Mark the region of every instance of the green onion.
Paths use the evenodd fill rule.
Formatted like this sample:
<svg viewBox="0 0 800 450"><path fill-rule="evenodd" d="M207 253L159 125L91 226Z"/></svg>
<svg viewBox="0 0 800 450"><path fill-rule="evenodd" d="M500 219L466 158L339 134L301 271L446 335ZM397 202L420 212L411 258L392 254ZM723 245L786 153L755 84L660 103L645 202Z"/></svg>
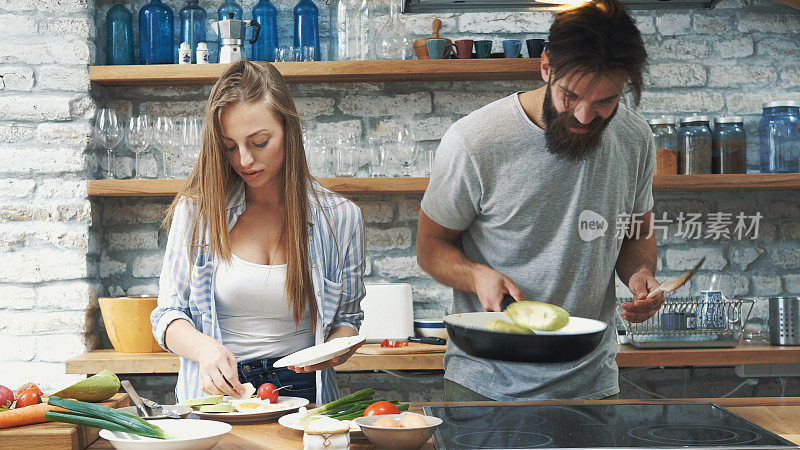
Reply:
<svg viewBox="0 0 800 450"><path fill-rule="evenodd" d="M331 411L335 412L337 411L341 411L342 407L348 404L373 396L375 392L374 389L368 388L356 392L347 396L313 409L308 410L301 414L301 419L315 415L324 414Z"/></svg>

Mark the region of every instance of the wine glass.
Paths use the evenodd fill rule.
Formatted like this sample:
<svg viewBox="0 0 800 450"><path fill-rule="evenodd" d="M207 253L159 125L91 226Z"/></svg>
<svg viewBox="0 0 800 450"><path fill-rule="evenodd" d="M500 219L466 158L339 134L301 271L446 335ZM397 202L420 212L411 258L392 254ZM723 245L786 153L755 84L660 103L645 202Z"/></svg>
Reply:
<svg viewBox="0 0 800 450"><path fill-rule="evenodd" d="M417 157L418 150L414 135L409 123L407 121L397 134L397 144L395 150L396 154L402 165L403 169L402 177L410 177L409 168L414 162Z"/></svg>
<svg viewBox="0 0 800 450"><path fill-rule="evenodd" d="M181 154L186 161L190 172L198 157L202 145L201 136L201 130L196 117L183 117L178 128L180 133L180 142Z"/></svg>
<svg viewBox="0 0 800 450"><path fill-rule="evenodd" d="M164 178L174 178L173 174L174 169L173 165L174 159L174 153L172 148L175 144L174 136L176 127L172 119L166 116L159 116L156 120L154 128L154 141L163 155L164 167Z"/></svg>
<svg viewBox="0 0 800 450"><path fill-rule="evenodd" d="M128 146L135 155L135 162L134 166L136 179L141 179L143 178L140 166L140 154L144 152L150 144L151 138L151 128L147 114L140 114L139 116L133 117L129 120L126 132Z"/></svg>
<svg viewBox="0 0 800 450"><path fill-rule="evenodd" d="M123 129L119 122L116 111L112 108L101 108L97 114L93 128L93 134L96 141L106 150L107 156L107 162L105 178L110 179L114 178L112 167L113 150L121 141L124 135Z"/></svg>

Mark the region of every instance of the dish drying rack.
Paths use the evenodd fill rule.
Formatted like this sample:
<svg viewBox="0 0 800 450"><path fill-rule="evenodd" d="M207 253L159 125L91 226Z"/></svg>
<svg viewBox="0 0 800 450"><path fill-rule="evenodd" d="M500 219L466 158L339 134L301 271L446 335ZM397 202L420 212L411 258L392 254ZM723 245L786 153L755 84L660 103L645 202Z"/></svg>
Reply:
<svg viewBox="0 0 800 450"><path fill-rule="evenodd" d="M715 347L734 347L738 344L743 329L753 309L754 301L749 299L728 299L724 297L722 301L707 302L697 298L669 298L653 317L642 323L631 323L623 319L631 344L638 348L692 348Z"/></svg>

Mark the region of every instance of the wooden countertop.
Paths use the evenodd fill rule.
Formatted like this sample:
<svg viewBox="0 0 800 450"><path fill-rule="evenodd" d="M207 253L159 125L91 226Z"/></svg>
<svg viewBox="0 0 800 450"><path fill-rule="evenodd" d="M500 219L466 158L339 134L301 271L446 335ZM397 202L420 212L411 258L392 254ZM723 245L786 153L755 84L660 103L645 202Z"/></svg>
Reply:
<svg viewBox="0 0 800 450"><path fill-rule="evenodd" d="M676 349L636 349L628 344L620 345L616 361L620 367L702 366L719 365L800 363L800 346L773 346L766 344L741 344L734 348ZM107 369L119 374L177 373L179 365L177 356L169 353L119 353L113 350L95 350L66 361L66 374L94 374ZM367 355L355 354L344 364L335 368L340 372L379 370L443 370L442 353L435 354L381 355Z"/></svg>
<svg viewBox="0 0 800 450"><path fill-rule="evenodd" d="M628 403L651 403L670 402L679 403L702 402L713 402L724 407L748 420L793 442L800 445L800 398L770 398L696 399L648 400L568 401L524 402L471 402L449 403L412 403L410 411L421 412L423 406L449 405L453 406L489 404L496 405L536 404L540 405L555 404L562 405ZM302 432L284 428L274 420L267 423L238 425L233 425L233 431L224 437L214 448L215 450L242 449L302 449ZM376 448L364 440L353 440L350 449ZM100 439L89 449L103 449L112 448L107 441ZM432 438L422 449L434 449Z"/></svg>

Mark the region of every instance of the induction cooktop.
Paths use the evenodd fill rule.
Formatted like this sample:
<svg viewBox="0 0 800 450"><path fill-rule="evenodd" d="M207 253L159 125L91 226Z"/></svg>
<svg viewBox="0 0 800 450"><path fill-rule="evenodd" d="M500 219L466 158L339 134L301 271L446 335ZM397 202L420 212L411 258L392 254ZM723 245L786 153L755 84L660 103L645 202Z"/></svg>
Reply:
<svg viewBox="0 0 800 450"><path fill-rule="evenodd" d="M797 449L795 444L730 412L713 403L651 403L647 404L583 405L558 406L554 405L474 406L424 406L424 413L444 420L433 435L437 450L464 449L586 448L636 449L640 448L745 449Z"/></svg>

